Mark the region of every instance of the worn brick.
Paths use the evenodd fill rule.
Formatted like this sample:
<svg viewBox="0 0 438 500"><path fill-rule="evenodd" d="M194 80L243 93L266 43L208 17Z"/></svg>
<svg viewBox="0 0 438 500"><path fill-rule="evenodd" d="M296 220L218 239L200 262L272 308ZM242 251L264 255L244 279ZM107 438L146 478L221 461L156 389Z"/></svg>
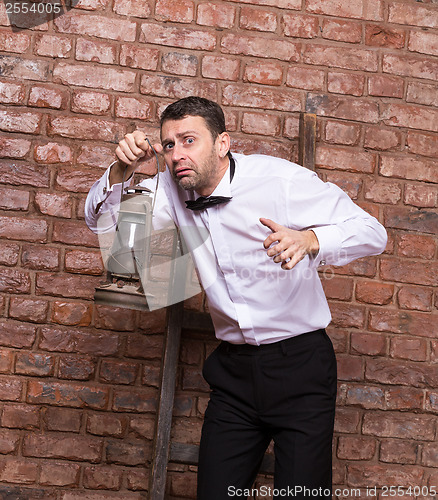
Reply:
<svg viewBox="0 0 438 500"><path fill-rule="evenodd" d="M343 381L362 381L364 378L364 364L362 359L358 356L338 356L337 360L338 380Z"/></svg>
<svg viewBox="0 0 438 500"><path fill-rule="evenodd" d="M402 286L399 290L397 295L399 307L402 309L407 309L423 311L432 311L433 291L429 288L420 287L416 286Z"/></svg>
<svg viewBox="0 0 438 500"><path fill-rule="evenodd" d="M434 440L434 419L432 416L390 412L371 412L364 415L362 431L364 435L371 435L390 438L395 437L407 439Z"/></svg>
<svg viewBox="0 0 438 500"><path fill-rule="evenodd" d="M435 386L437 381L436 369L432 366L428 366L421 362L391 360L379 358L381 359L371 359L367 360L365 376L366 380L381 384L401 385L420 388Z"/></svg>
<svg viewBox="0 0 438 500"><path fill-rule="evenodd" d="M108 414L93 414L88 416L87 421L87 432L94 435L118 437L122 437L125 431L127 424L126 418L121 416Z"/></svg>
<svg viewBox="0 0 438 500"><path fill-rule="evenodd" d="M53 74L54 82L66 85L73 85L94 88L98 88L123 92L131 92L134 87L135 75L132 71L115 69L104 67L94 67L92 72L89 70L89 66L85 64L70 64L61 62L56 65Z"/></svg>
<svg viewBox="0 0 438 500"><path fill-rule="evenodd" d="M6 401L21 401L22 397L23 387L23 382L22 378L16 378L10 375L0 376L0 399Z"/></svg>
<svg viewBox="0 0 438 500"><path fill-rule="evenodd" d="M434 186L428 185L410 184L406 184L404 192L404 204L411 205L419 208L426 207L431 208L437 206L438 189Z"/></svg>
<svg viewBox="0 0 438 500"><path fill-rule="evenodd" d="M120 64L123 66L128 66L134 68L138 68L146 70L156 70L158 66L160 52L156 49L141 47L135 45L123 44L120 53Z"/></svg>
<svg viewBox="0 0 438 500"><path fill-rule="evenodd" d="M307 0L306 6L306 10L313 13L330 15L339 17L354 18L372 20L383 20L383 14L382 10L383 6L380 0L370 3L363 0L353 0L347 3L337 0Z"/></svg>
<svg viewBox="0 0 438 500"><path fill-rule="evenodd" d="M157 393L156 389L150 388L142 388L141 390L135 389L120 389L118 388L114 390L113 405L113 411L132 412L136 412L140 413L147 412L152 412L156 411L157 405Z"/></svg>
<svg viewBox="0 0 438 500"><path fill-rule="evenodd" d="M151 450L151 443L143 440L124 439L126 440L108 440L105 447L106 457L107 462L111 464L117 464L130 466L143 465L148 457L150 456Z"/></svg>
<svg viewBox="0 0 438 500"><path fill-rule="evenodd" d="M375 96L388 97L401 98L403 97L404 81L402 78L398 77L376 74L378 75L370 75L368 78L368 89L369 95Z"/></svg>
<svg viewBox="0 0 438 500"><path fill-rule="evenodd" d="M236 8L232 5L222 4L220 5L207 2L198 5L197 10L196 23L202 25L223 28L231 28L234 24L236 13Z"/></svg>
<svg viewBox="0 0 438 500"><path fill-rule="evenodd" d="M141 76L140 89L141 93L162 97L178 99L192 95L195 95L209 99L215 99L217 94L216 82L201 81L194 85L193 79L174 76L148 75L145 74Z"/></svg>
<svg viewBox="0 0 438 500"><path fill-rule="evenodd" d="M133 118L143 120L151 120L153 116L153 104L150 100L139 98L124 97L120 97L116 99L115 108L115 112L116 116L126 118Z"/></svg>
<svg viewBox="0 0 438 500"><path fill-rule="evenodd" d="M3 407L3 411L1 419L1 423L2 427L24 429L30 430L39 428L40 423L40 408L26 405L24 404L8 404Z"/></svg>
<svg viewBox="0 0 438 500"><path fill-rule="evenodd" d="M215 34L205 31L155 24L150 22L141 24L141 29L140 42L161 45L185 48L185 49L208 50L213 50L216 46L216 38Z"/></svg>
<svg viewBox="0 0 438 500"><path fill-rule="evenodd" d="M431 32L423 31L411 31L409 37L408 50L425 54L435 55L434 56L438 55L438 37L435 33Z"/></svg>
<svg viewBox="0 0 438 500"><path fill-rule="evenodd" d="M53 228L52 241L55 242L59 242L71 245L78 245L92 247L98 247L98 240L97 236L89 231L85 224L81 221L56 221Z"/></svg>
<svg viewBox="0 0 438 500"><path fill-rule="evenodd" d="M69 195L64 195L52 193L37 193L35 196L35 205L38 210L43 214L52 216L57 217L70 218L72 214L72 200Z"/></svg>
<svg viewBox="0 0 438 500"><path fill-rule="evenodd" d="M433 6L427 6L405 3L401 3L397 1L391 1L388 5L389 11L388 20L392 23L404 25L411 25L435 28L438 22L438 14L436 10Z"/></svg>
<svg viewBox="0 0 438 500"><path fill-rule="evenodd" d="M77 162L79 165L83 165L91 167L103 168L107 168L114 160L114 149L105 146L89 145L83 145L80 150L78 155Z"/></svg>
<svg viewBox="0 0 438 500"><path fill-rule="evenodd" d="M44 421L46 429L50 431L71 432L79 433L81 425L81 412L78 410L66 408L48 407L44 409Z"/></svg>
<svg viewBox="0 0 438 500"><path fill-rule="evenodd" d="M307 45L304 49L303 59L306 64L319 65L354 70L376 72L378 68L378 61L377 54L373 51L362 49L352 49L344 47L340 52L338 47L314 44L316 45Z"/></svg>
<svg viewBox="0 0 438 500"><path fill-rule="evenodd" d="M9 110L0 110L0 130L8 132L14 132L32 134L38 134L40 130L42 115L38 113L28 112L17 112Z"/></svg>
<svg viewBox="0 0 438 500"><path fill-rule="evenodd" d="M240 69L240 61L236 59L226 58L228 57L214 56L207 55L203 57L201 67L201 73L204 78L212 78L216 79L237 81Z"/></svg>
<svg viewBox="0 0 438 500"><path fill-rule="evenodd" d="M374 171L376 160L375 155L368 153L345 148L325 146L321 146L317 148L316 157L316 164L322 168L341 170L345 170L354 172L371 173Z"/></svg>
<svg viewBox="0 0 438 500"><path fill-rule="evenodd" d="M243 116L241 128L243 132L250 134L269 135L275 136L279 134L281 125L280 117L273 115L264 114L256 113L244 113Z"/></svg>
<svg viewBox="0 0 438 500"><path fill-rule="evenodd" d="M403 359L415 361L426 361L427 357L427 340L418 338L410 339L395 337L391 339L390 348L390 357L398 359Z"/></svg>
<svg viewBox="0 0 438 500"><path fill-rule="evenodd" d="M19 57L3 55L0 55L0 72L2 76L19 80L49 81L50 69L49 62L43 60L39 60L34 58L26 59Z"/></svg>
<svg viewBox="0 0 438 500"><path fill-rule="evenodd" d="M135 317L136 319L135 311L131 309L119 308L111 306L97 305L95 307L95 327L98 328L120 331L133 331L135 327Z"/></svg>
<svg viewBox="0 0 438 500"><path fill-rule="evenodd" d="M10 303L9 312L9 316L15 319L24 321L40 323L44 323L47 316L49 305L48 301L16 297L12 297Z"/></svg>
<svg viewBox="0 0 438 500"><path fill-rule="evenodd" d="M335 432L350 433L356 433L359 427L361 419L360 414L358 409L349 408L337 406L336 410L335 425Z"/></svg>
<svg viewBox="0 0 438 500"><path fill-rule="evenodd" d="M437 132L438 130L438 110L410 105L393 104L386 104L382 106L381 115L384 123L393 126L400 126L428 131Z"/></svg>
<svg viewBox="0 0 438 500"><path fill-rule="evenodd" d="M77 356L62 356L59 360L58 377L62 379L75 380L90 380L94 375L96 368L96 360L92 358L84 356L79 357Z"/></svg>
<svg viewBox="0 0 438 500"><path fill-rule="evenodd" d="M54 23L60 33L66 33L92 36L107 39L125 41L135 41L136 24L125 19L111 18L104 16L93 15L73 14L70 13L68 16L61 16L55 19Z"/></svg>
<svg viewBox="0 0 438 500"><path fill-rule="evenodd" d="M391 387L385 390L385 395L386 405L387 409L398 410L405 410L412 409L421 410L423 409L424 391L418 388L398 386L400 387Z"/></svg>
<svg viewBox="0 0 438 500"><path fill-rule="evenodd" d="M378 334L374 334L366 332L351 332L351 349L352 353L371 355L373 356L380 355L384 355L386 352L386 339L384 335Z"/></svg>
<svg viewBox="0 0 438 500"><path fill-rule="evenodd" d="M109 112L111 104L111 97L107 94L95 92L87 92L77 91L72 93L71 104L71 111L79 113L84 113L96 115L103 115Z"/></svg>
<svg viewBox="0 0 438 500"><path fill-rule="evenodd" d="M419 209L412 209L408 207L387 207L384 211L384 218L386 226L395 228L428 233L435 234L438 226L438 215L435 210Z"/></svg>
<svg viewBox="0 0 438 500"><path fill-rule="evenodd" d="M49 142L49 143L42 145L35 146L34 151L34 159L39 163L44 164L71 163L73 156L72 151L70 147L66 145L53 142Z"/></svg>
<svg viewBox="0 0 438 500"><path fill-rule="evenodd" d="M384 73L388 73L394 75L398 75L408 77L436 80L438 68L438 62L435 61L428 57L412 55L384 54L383 57L382 69Z"/></svg>
<svg viewBox="0 0 438 500"><path fill-rule="evenodd" d="M330 279L322 279L323 288L327 298L332 299L347 301L351 300L353 292L353 280L349 279L341 278L337 277L333 277Z"/></svg>
<svg viewBox="0 0 438 500"><path fill-rule="evenodd" d="M109 466L93 466L84 468L84 474L83 478L85 487L91 489L114 490L119 490L122 482L122 471Z"/></svg>
<svg viewBox="0 0 438 500"><path fill-rule="evenodd" d="M2 183L19 186L24 185L28 185L38 187L48 187L50 180L50 171L45 167L37 166L20 162L21 161L15 162L11 165L10 160L0 160L0 182Z"/></svg>
<svg viewBox="0 0 438 500"><path fill-rule="evenodd" d="M155 8L155 12L156 16L159 20L166 21L175 21L181 23L190 23L194 18L194 2L190 0L181 0L178 2L173 2L170 0L157 0Z"/></svg>
<svg viewBox="0 0 438 500"><path fill-rule="evenodd" d="M316 38L319 33L319 22L318 17L314 16L291 14L283 14L282 19L282 27L284 35L287 36L299 38ZM275 29L271 30L275 32Z"/></svg>
<svg viewBox="0 0 438 500"><path fill-rule="evenodd" d="M282 84L283 78L283 68L281 64L275 63L269 63L259 62L256 64L248 64L245 66L244 77L243 76L244 81L248 81L253 83L257 83L265 85L274 85L278 86Z"/></svg>
<svg viewBox="0 0 438 500"><path fill-rule="evenodd" d="M4 210L8 210L27 211L29 207L30 194L29 191L19 190L7 188L0 188L0 208Z"/></svg>
<svg viewBox="0 0 438 500"><path fill-rule="evenodd" d="M368 127L365 129L364 140L364 147L383 151L386 150L398 149L400 145L401 141L401 136L400 132L392 130L387 130L380 127Z"/></svg>
<svg viewBox="0 0 438 500"><path fill-rule="evenodd" d="M438 106L438 93L436 85L419 82L410 82L407 86L407 90L406 101L425 105L430 106Z"/></svg>
<svg viewBox="0 0 438 500"><path fill-rule="evenodd" d="M331 121L327 121L325 128L325 139L327 143L338 144L351 145L355 145L359 140L361 128L358 124L348 124L340 122Z"/></svg>
<svg viewBox="0 0 438 500"><path fill-rule="evenodd" d="M364 76L360 75L341 73L335 73L329 72L327 79L327 87L329 92L333 93L354 95L359 96L363 95L363 93L365 78Z"/></svg>
<svg viewBox="0 0 438 500"><path fill-rule="evenodd" d="M90 251L72 250L65 253L65 270L72 273L101 275L103 271L103 266L101 253L97 251Z"/></svg>
<svg viewBox="0 0 438 500"><path fill-rule="evenodd" d="M383 305L388 304L392 301L392 299L394 292L394 286L389 284L379 283L372 281L358 281L356 285L356 299L361 302Z"/></svg>
<svg viewBox="0 0 438 500"><path fill-rule="evenodd" d="M277 28L277 17L276 13L263 9L245 6L241 8L240 15L239 26L244 29L250 30L271 32L275 32Z"/></svg>
<svg viewBox="0 0 438 500"><path fill-rule="evenodd" d="M15 372L19 374L37 376L41 377L44 376L51 376L54 374L55 358L49 355L40 353L17 353Z"/></svg>
<svg viewBox="0 0 438 500"><path fill-rule="evenodd" d="M21 256L21 260L23 267L31 269L51 270L54 271L59 268L59 249L44 246L30 245L24 245Z"/></svg>
<svg viewBox="0 0 438 500"><path fill-rule="evenodd" d="M353 21L348 21L344 19L332 19L324 18L322 25L322 37L327 39L352 43L360 43L362 36L362 28L360 23Z"/></svg>
<svg viewBox="0 0 438 500"><path fill-rule="evenodd" d="M17 244L13 243L5 242L0 242L0 264L7 266L14 266L17 264L19 255L20 248Z"/></svg>
<svg viewBox="0 0 438 500"><path fill-rule="evenodd" d="M113 7L114 12L120 15L124 15L128 16L144 18L145 19L149 18L151 11L150 5L148 0L115 0Z"/></svg>
<svg viewBox="0 0 438 500"><path fill-rule="evenodd" d="M32 463L19 458L10 458L9 460L5 461L3 465L0 469L0 480L6 482L24 484L32 484L37 480L38 472L38 466L36 463Z"/></svg>
<svg viewBox="0 0 438 500"><path fill-rule="evenodd" d="M286 85L291 87L309 90L323 90L325 77L324 71L317 69L305 67L294 67L288 69L286 81Z"/></svg>
<svg viewBox="0 0 438 500"><path fill-rule="evenodd" d="M0 322L0 345L9 347L20 348L30 348L34 342L36 337L36 327L28 324L10 320Z"/></svg>
<svg viewBox="0 0 438 500"><path fill-rule="evenodd" d="M161 61L161 67L162 71L173 74L189 76L195 76L197 73L198 63L198 59L195 55L186 54L178 52L170 52L163 55Z"/></svg>
<svg viewBox="0 0 438 500"><path fill-rule="evenodd" d="M376 440L369 438L359 437L341 436L339 439L337 451L337 456L339 459L356 460L370 460L374 456L376 449Z"/></svg>
<svg viewBox="0 0 438 500"><path fill-rule="evenodd" d="M0 102L6 104L23 104L25 97L25 89L24 85L22 85L10 82L0 82Z"/></svg>
<svg viewBox="0 0 438 500"><path fill-rule="evenodd" d="M430 315L422 313L390 310L372 310L370 314L369 329L376 331L387 331L395 333L408 333L415 331L417 336L433 337L438 328L437 326L428 322L428 317L430 321Z"/></svg>
<svg viewBox="0 0 438 500"><path fill-rule="evenodd" d="M109 121L89 118L88 119L72 117L65 117L59 116L49 118L48 131L49 136L59 136L68 138L85 139L92 137L96 140L111 142L118 142L124 135L124 127L120 124Z"/></svg>
<svg viewBox="0 0 438 500"><path fill-rule="evenodd" d="M22 33L14 33L9 30L0 30L0 50L2 51L19 53L21 54L25 52L29 48L31 40L29 34L21 32Z"/></svg>
<svg viewBox="0 0 438 500"><path fill-rule="evenodd" d="M25 139L17 139L6 137L0 137L0 157L5 158L22 158L26 157L29 152L31 148L31 142ZM0 84L0 95L1 93L1 82Z"/></svg>
<svg viewBox="0 0 438 500"><path fill-rule="evenodd" d="M383 180L373 180L375 179L365 182L364 195L365 199L373 201L377 203L397 204L397 203L401 198L401 185L396 182L390 182Z"/></svg>
<svg viewBox="0 0 438 500"><path fill-rule="evenodd" d="M307 97L306 106L306 111L321 116L325 116L334 118L372 123L378 123L379 119L379 109L376 103L372 102L366 102L362 100L323 94L314 94L310 93Z"/></svg>
<svg viewBox="0 0 438 500"><path fill-rule="evenodd" d="M100 381L115 384L123 384L132 385L136 380L139 369L139 365L134 363L130 363L125 361L121 362L118 361L104 360L101 365L100 370Z"/></svg>
<svg viewBox="0 0 438 500"><path fill-rule="evenodd" d="M64 325L69 325L86 326L90 325L92 313L91 306L80 302L74 302L54 301L52 304L52 321Z"/></svg>
<svg viewBox="0 0 438 500"><path fill-rule="evenodd" d="M291 42L283 40L270 39L267 45L266 40L260 37L246 37L234 34L226 34L221 41L221 48L223 53L238 55L243 55L259 57L268 57L293 62L298 62L300 56L298 46Z"/></svg>
<svg viewBox="0 0 438 500"><path fill-rule="evenodd" d="M366 45L399 49L403 48L405 43L405 31L398 29L391 29L384 25L369 24L365 26L365 41Z"/></svg>
<svg viewBox="0 0 438 500"><path fill-rule="evenodd" d="M260 88L253 88L243 87L239 85L230 84L224 87L223 92L223 103L227 105L240 106L255 108L293 111L299 111L300 105L298 94L293 91L283 91Z"/></svg>
<svg viewBox="0 0 438 500"><path fill-rule="evenodd" d="M90 61L105 64L114 64L116 60L116 46L108 43L80 38L78 38L76 42L75 59L79 61Z"/></svg>
<svg viewBox="0 0 438 500"><path fill-rule="evenodd" d="M37 295L44 295L57 296L71 298L75 298L92 299L94 295L94 290L100 281L99 278L91 276L71 275L55 273L38 273L36 280L36 291Z"/></svg>
<svg viewBox="0 0 438 500"><path fill-rule="evenodd" d="M382 176L400 178L404 179L415 180L438 183L438 172L433 162L426 159L421 159L398 155L391 156L387 155L380 157L380 165L379 172Z"/></svg>
<svg viewBox="0 0 438 500"><path fill-rule="evenodd" d="M64 37L53 35L46 34L42 34L37 36L34 50L37 55L44 56L49 56L55 58L67 58L70 56L72 47L72 40Z"/></svg>
<svg viewBox="0 0 438 500"><path fill-rule="evenodd" d="M13 269L3 269L0 275L0 292L19 294L23 293L28 294L30 291L30 286L31 284L29 274Z"/></svg>
<svg viewBox="0 0 438 500"><path fill-rule="evenodd" d="M80 473L81 469L79 465L62 462L55 463L43 462L41 465L41 469L39 481L40 485L63 487L76 487L79 485Z"/></svg>
<svg viewBox="0 0 438 500"><path fill-rule="evenodd" d="M62 458L77 461L99 462L101 456L102 446L101 441L94 438L76 435L74 437L53 435L46 434L42 435L33 434L25 436L23 444L23 456L46 458Z"/></svg>

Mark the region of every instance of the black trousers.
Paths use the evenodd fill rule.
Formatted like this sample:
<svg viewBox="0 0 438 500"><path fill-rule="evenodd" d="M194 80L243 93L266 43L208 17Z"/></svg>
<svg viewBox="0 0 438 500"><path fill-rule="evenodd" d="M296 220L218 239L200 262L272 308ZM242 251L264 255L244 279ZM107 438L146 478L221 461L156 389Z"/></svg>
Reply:
<svg viewBox="0 0 438 500"><path fill-rule="evenodd" d="M323 329L272 344L259 346L237 345L222 342L205 362L203 373L212 390L205 416L200 447L198 475L198 500L228 500L232 498L246 499L246 490L251 489L266 449L272 439L274 443L275 462L274 489L261 491L253 498L262 498L269 492L279 499L286 498L300 499L331 498L332 468L332 445L336 392L336 361L331 341Z"/></svg>

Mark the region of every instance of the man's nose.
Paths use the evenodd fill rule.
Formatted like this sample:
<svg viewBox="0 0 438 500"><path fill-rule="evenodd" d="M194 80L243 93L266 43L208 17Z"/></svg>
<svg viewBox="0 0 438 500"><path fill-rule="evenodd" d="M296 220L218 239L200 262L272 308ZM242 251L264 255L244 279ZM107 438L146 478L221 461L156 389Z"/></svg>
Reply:
<svg viewBox="0 0 438 500"><path fill-rule="evenodd" d="M171 158L173 162L177 162L185 158L184 152L182 146L175 144L173 148L172 149L172 154Z"/></svg>

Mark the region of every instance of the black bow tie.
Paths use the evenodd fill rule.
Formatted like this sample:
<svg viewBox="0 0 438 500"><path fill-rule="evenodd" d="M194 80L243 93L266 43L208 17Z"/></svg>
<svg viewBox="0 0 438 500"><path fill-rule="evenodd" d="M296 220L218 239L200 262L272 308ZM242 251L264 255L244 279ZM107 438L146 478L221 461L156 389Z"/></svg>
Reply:
<svg viewBox="0 0 438 500"><path fill-rule="evenodd" d="M202 197L202 196L195 200L190 200L185 202L188 209L193 210L202 210L215 205L228 202L233 198L229 197L218 196Z"/></svg>
<svg viewBox="0 0 438 500"><path fill-rule="evenodd" d="M202 210L210 207L215 205L229 202L232 198L231 197L217 196L203 197L201 196L195 200L191 200L185 201L187 208L191 210ZM230 154L230 183L233 179L235 170L235 161Z"/></svg>

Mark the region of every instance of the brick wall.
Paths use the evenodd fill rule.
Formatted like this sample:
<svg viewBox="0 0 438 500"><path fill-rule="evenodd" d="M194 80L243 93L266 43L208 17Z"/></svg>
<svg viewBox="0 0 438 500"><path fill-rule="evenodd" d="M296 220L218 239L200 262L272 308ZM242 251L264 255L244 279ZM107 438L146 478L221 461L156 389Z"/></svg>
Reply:
<svg viewBox="0 0 438 500"><path fill-rule="evenodd" d="M322 276L334 318L329 330L337 351L339 368L339 402L334 445L335 483L341 490L339 500L354 497L348 488L359 488L363 498L376 498L368 489L377 486L425 487L417 498L430 500L429 487L438 486L437 431L438 387L437 254L437 144L438 6L436 0L250 0L213 2L194 0L80 0L76 8L52 21L27 30L11 30L3 2L0 11L0 237L0 497L17 500L146 499L151 451L165 316L163 310L149 314L95 305L92 293L103 271L97 239L85 226L83 215L85 194L111 160L117 141L138 125L156 140L158 111L173 100L193 93L217 100L224 106L235 150L268 153L296 160L299 112L306 111L318 114L317 172L324 179L336 183L388 228L389 244L382 257L363 259L339 269L327 269ZM182 442L197 443L208 394L200 375L202 361L215 345L215 339L184 331L172 436ZM196 474L190 467L170 466L168 492L174 498L194 498ZM203 309L202 295L189 300L186 307ZM271 484L271 477L259 477L259 484ZM26 15L16 23L26 26Z"/></svg>

